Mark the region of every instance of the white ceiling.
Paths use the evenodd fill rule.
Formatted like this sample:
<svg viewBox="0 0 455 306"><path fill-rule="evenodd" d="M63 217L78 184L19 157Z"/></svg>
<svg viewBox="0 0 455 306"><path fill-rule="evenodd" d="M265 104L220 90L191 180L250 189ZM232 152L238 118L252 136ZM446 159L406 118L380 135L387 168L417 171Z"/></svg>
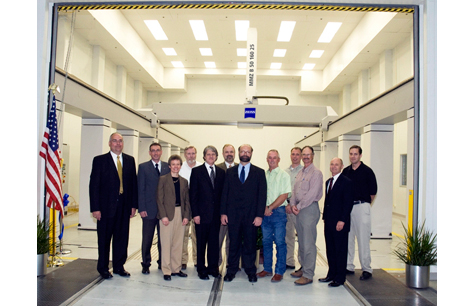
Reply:
<svg viewBox="0 0 455 306"><path fill-rule="evenodd" d="M156 10L148 9L146 10L122 10L122 14L141 38L164 68L173 68L171 61L181 61L186 68L199 68L205 70L204 61L215 61L217 69L206 76L232 77L224 72L237 69L237 62L245 61L244 57L237 57L236 48L246 48L246 42L235 41L234 20L250 20L250 26L258 29L258 70L269 71L271 62L281 62L282 66L279 73L281 78L294 78L299 76L305 63L316 63L314 70L324 70L328 64L365 15L365 12L338 11L246 10L216 9L162 9ZM361 70L366 69L377 63L382 52L387 49L392 49L409 36L412 31L413 16L409 13L398 13L367 46L346 67L324 91L325 94L341 92L343 85L353 83ZM75 30L93 45L100 45L105 51L106 57L118 65L124 65L131 77L142 82L145 89L154 91L157 87L153 79L92 15L87 10L77 12ZM343 22L341 27L331 42L326 44L316 42L329 21ZM290 42L276 42L281 21L296 21L296 25ZM204 20L209 41L195 41L189 22L193 19ZM158 20L167 35L168 41L157 41L148 29L143 20ZM323 56L318 59L309 59L309 53L315 49L325 50ZM284 58L273 58L273 49L288 49ZM200 55L199 48L212 48L213 56L208 57ZM163 51L164 47L176 49L177 56L166 56ZM66 15L70 17L72 13L60 12L60 15ZM199 74L195 77L204 77L204 74Z"/></svg>

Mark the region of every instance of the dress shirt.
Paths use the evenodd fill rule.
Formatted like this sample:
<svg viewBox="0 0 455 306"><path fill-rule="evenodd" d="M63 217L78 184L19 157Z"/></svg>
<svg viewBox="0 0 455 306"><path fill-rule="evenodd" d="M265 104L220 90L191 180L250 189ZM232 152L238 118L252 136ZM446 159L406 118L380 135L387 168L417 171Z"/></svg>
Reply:
<svg viewBox="0 0 455 306"><path fill-rule="evenodd" d="M186 161L182 164L182 166L179 172L179 175L188 180L188 187L190 184L190 178L192 169L188 164ZM203 164L200 162L196 161L195 167L194 165L193 168Z"/></svg>
<svg viewBox="0 0 455 306"><path fill-rule="evenodd" d="M304 167L297 175L290 202L292 206L296 205L299 210L307 207L313 203L319 201L322 197L323 191L323 176L321 171L315 167L313 163L307 167Z"/></svg>
<svg viewBox="0 0 455 306"><path fill-rule="evenodd" d="M227 169L234 166L235 164L233 161L231 164L225 161L225 164Z"/></svg>
<svg viewBox="0 0 455 306"><path fill-rule="evenodd" d="M122 165L123 167L123 158L122 153L119 155L115 154L114 152L110 151L112 157L114 161L114 163L117 169L117 156L120 156L120 162Z"/></svg>
<svg viewBox="0 0 455 306"><path fill-rule="evenodd" d="M161 174L161 161L160 161L157 163L152 160L151 160L153 164L153 166L156 170L156 164L158 164L158 168Z"/></svg>
<svg viewBox="0 0 455 306"><path fill-rule="evenodd" d="M292 165L285 169L284 171L289 174L291 182L291 190L293 189L295 182L296 177L299 172L303 167L303 165L299 164L297 167L293 168ZM292 194L292 192L287 199L289 200Z"/></svg>
<svg viewBox="0 0 455 306"><path fill-rule="evenodd" d="M283 170L278 167L271 171L269 170L266 171L267 191L267 200L266 205L268 206L274 202L279 196L286 193L290 196L292 191L290 178L288 174ZM286 198L279 206L283 206L287 204Z"/></svg>
<svg viewBox="0 0 455 306"><path fill-rule="evenodd" d="M211 171L212 171L210 167L211 167L212 167L216 178L216 168L214 163L212 166L208 165L210 164L204 163L204 165L205 165L209 175L210 176Z"/></svg>
<svg viewBox="0 0 455 306"><path fill-rule="evenodd" d="M250 169L251 163L249 163L244 166L245 168L245 181L247 180ZM238 171L238 176L240 179L240 174L243 166L242 164L239 164Z"/></svg>
<svg viewBox="0 0 455 306"><path fill-rule="evenodd" d="M334 176L331 177L333 178L332 185L332 189L333 187L334 186L336 181L340 175L341 173L341 172L339 173ZM330 184L330 181L329 184L327 187L327 192L328 194L329 190L328 188Z"/></svg>

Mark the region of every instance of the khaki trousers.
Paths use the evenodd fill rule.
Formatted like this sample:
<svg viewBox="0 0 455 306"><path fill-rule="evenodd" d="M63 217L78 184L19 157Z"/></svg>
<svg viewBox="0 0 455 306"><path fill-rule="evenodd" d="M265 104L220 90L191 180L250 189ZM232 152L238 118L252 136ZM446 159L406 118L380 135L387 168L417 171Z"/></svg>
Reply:
<svg viewBox="0 0 455 306"><path fill-rule="evenodd" d="M164 275L171 275L171 273L177 273L181 271L182 260L181 262L182 254L183 237L185 230L185 226L182 225L181 207L176 207L175 210L174 218L166 227L160 219L160 228L161 252L161 269Z"/></svg>
<svg viewBox="0 0 455 306"><path fill-rule="evenodd" d="M371 221L371 214L370 216L371 207L370 203L364 202L359 204L355 204L351 212L351 224L348 243L348 252L347 269L351 271L355 270L354 262L355 254L355 238L357 238L359 258L362 270L371 273L373 272L371 265L370 245Z"/></svg>
<svg viewBox="0 0 455 306"><path fill-rule="evenodd" d="M190 231L191 227L191 231L192 251L193 262L196 266L197 260L197 253L196 234L195 225L193 220L191 220L188 225L185 226L182 254L182 264L187 264L188 262L189 257L188 252L188 242Z"/></svg>

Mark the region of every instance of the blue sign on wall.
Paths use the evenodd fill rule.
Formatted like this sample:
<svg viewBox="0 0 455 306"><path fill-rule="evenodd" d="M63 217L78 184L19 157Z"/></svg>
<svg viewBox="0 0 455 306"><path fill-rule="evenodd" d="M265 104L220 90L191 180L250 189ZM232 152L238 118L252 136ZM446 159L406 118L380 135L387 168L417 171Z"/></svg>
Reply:
<svg viewBox="0 0 455 306"><path fill-rule="evenodd" d="M247 118L255 118L256 112L256 108L245 108L244 116L245 120Z"/></svg>

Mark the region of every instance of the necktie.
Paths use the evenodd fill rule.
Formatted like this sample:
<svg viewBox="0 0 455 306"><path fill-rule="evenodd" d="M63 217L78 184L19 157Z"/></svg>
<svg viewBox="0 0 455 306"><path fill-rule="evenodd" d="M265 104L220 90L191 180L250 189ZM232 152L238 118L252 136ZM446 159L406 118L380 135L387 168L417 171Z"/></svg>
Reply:
<svg viewBox="0 0 455 306"><path fill-rule="evenodd" d="M242 184L244 183L245 179L245 168L243 165L242 168L240 175L240 180Z"/></svg>
<svg viewBox="0 0 455 306"><path fill-rule="evenodd" d="M329 194L332 188L333 181L333 177L329 179L331 180L330 181L328 190L328 194Z"/></svg>
<svg viewBox="0 0 455 306"><path fill-rule="evenodd" d="M213 166L210 166L211 171L210 176L211 181L212 185L213 189L214 188L215 180L215 174L213 168Z"/></svg>
<svg viewBox="0 0 455 306"><path fill-rule="evenodd" d="M117 169L120 181L120 187L119 194L122 194L123 192L123 174L122 165L120 161L120 156L117 156Z"/></svg>
<svg viewBox="0 0 455 306"><path fill-rule="evenodd" d="M232 164L230 164L229 167L230 169L232 166Z"/></svg>
<svg viewBox="0 0 455 306"><path fill-rule="evenodd" d="M156 163L155 166L156 171L158 175L159 176L160 176L160 172L158 167L158 163Z"/></svg>

